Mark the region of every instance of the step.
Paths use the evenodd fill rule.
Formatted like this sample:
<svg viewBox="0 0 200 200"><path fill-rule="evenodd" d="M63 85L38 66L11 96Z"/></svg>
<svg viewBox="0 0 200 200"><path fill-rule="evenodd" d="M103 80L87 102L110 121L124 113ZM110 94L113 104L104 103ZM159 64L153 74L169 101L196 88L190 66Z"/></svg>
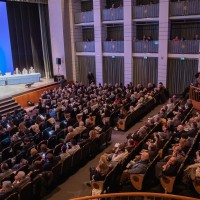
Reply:
<svg viewBox="0 0 200 200"><path fill-rule="evenodd" d="M3 115L9 112L12 113L14 112L14 110L22 108L21 107L21 106L17 104L17 105L11 107L1 110L0 111L1 114Z"/></svg>
<svg viewBox="0 0 200 200"><path fill-rule="evenodd" d="M3 105L0 104L0 111L7 108L17 105L18 105L18 103L14 101L15 102L13 102Z"/></svg>
<svg viewBox="0 0 200 200"><path fill-rule="evenodd" d="M0 106L1 106L12 103L12 102L16 102L15 101L14 99L8 99L10 100L5 100L0 102Z"/></svg>
<svg viewBox="0 0 200 200"><path fill-rule="evenodd" d="M9 98L0 99L0 103L6 101L12 100L12 97L7 97Z"/></svg>

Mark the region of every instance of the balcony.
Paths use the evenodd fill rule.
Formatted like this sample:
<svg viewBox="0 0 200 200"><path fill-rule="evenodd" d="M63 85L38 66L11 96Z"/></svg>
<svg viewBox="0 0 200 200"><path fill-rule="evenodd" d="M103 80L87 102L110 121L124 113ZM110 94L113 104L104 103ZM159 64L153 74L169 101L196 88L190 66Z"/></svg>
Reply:
<svg viewBox="0 0 200 200"><path fill-rule="evenodd" d="M197 40L186 40L184 41L169 41L168 49L169 47L168 52L171 54L198 54L199 52L199 41Z"/></svg>
<svg viewBox="0 0 200 200"><path fill-rule="evenodd" d="M158 41L145 41L141 40L143 41L137 41L133 42L133 52L136 53L158 53Z"/></svg>
<svg viewBox="0 0 200 200"><path fill-rule="evenodd" d="M123 20L123 8L113 8L111 9L104 9L102 13L102 17L103 19L101 20L106 21L112 21L119 20Z"/></svg>
<svg viewBox="0 0 200 200"><path fill-rule="evenodd" d="M133 9L133 18L135 19L150 18L154 18L159 17L159 4L148 4L146 5L134 6Z"/></svg>
<svg viewBox="0 0 200 200"><path fill-rule="evenodd" d="M95 52L95 45L94 41L90 41L92 42L76 42L75 47L76 45L76 52Z"/></svg>
<svg viewBox="0 0 200 200"><path fill-rule="evenodd" d="M75 19L73 20L75 20L75 24L85 23L89 23L94 22L93 11L89 11L87 12L76 13L75 15Z"/></svg>
<svg viewBox="0 0 200 200"><path fill-rule="evenodd" d="M172 16L178 16L195 15L199 15L200 13L200 1L198 0L192 0L188 1L172 2L170 2L170 10L169 8L170 12L169 15Z"/></svg>
<svg viewBox="0 0 200 200"><path fill-rule="evenodd" d="M124 41L105 41L103 44L103 50L104 52L113 53L124 53Z"/></svg>

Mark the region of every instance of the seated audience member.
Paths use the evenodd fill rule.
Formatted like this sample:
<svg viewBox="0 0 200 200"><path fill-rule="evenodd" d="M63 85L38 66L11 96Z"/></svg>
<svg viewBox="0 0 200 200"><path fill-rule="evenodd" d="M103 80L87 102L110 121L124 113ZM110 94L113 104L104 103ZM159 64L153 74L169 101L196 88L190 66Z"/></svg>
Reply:
<svg viewBox="0 0 200 200"><path fill-rule="evenodd" d="M71 156L72 155L77 151L81 148L80 147L77 143L75 139L71 139L69 143L68 141L69 149L68 147L68 152Z"/></svg>
<svg viewBox="0 0 200 200"><path fill-rule="evenodd" d="M130 106L129 109L128 114L133 113L135 111L134 106Z"/></svg>
<svg viewBox="0 0 200 200"><path fill-rule="evenodd" d="M19 163L14 164L14 166L12 168L13 171L16 171L22 167L26 165L28 165L28 161L26 159L22 158Z"/></svg>
<svg viewBox="0 0 200 200"><path fill-rule="evenodd" d="M75 128L75 130L77 133L78 134L84 131L85 129L86 131L86 126L85 128L84 123L85 122L81 121L79 122L79 126Z"/></svg>
<svg viewBox="0 0 200 200"><path fill-rule="evenodd" d="M125 149L129 152L131 152L134 148L135 147L134 140L133 139L129 139L128 138L127 143L125 147Z"/></svg>
<svg viewBox="0 0 200 200"><path fill-rule="evenodd" d="M0 190L0 199L6 199L4 198L8 197L9 193L10 195L13 190L12 184L11 181L3 181L2 186Z"/></svg>
<svg viewBox="0 0 200 200"><path fill-rule="evenodd" d="M80 146L83 146L89 142L94 140L95 139L99 137L99 135L98 131L94 130L91 130L89 133L89 137L86 139L81 139L80 142Z"/></svg>
<svg viewBox="0 0 200 200"><path fill-rule="evenodd" d="M100 158L100 162L108 163L107 164L108 166L113 167L117 165L117 163L118 163L122 160L128 155L128 151L125 149L125 145L123 144L119 144L119 143L115 145L117 147L114 150L114 152L108 153L103 154Z"/></svg>
<svg viewBox="0 0 200 200"><path fill-rule="evenodd" d="M45 171L51 171L54 166L59 162L60 158L61 157L55 157L52 153L48 153L46 156L46 157L42 164L42 170Z"/></svg>
<svg viewBox="0 0 200 200"><path fill-rule="evenodd" d="M178 160L175 154L172 155L174 156L172 156L166 161L162 161L157 163L156 166L155 174L158 179L162 176L164 175L167 176L175 176L177 172L180 165L180 161L179 163Z"/></svg>
<svg viewBox="0 0 200 200"><path fill-rule="evenodd" d="M29 169L30 171L28 175L31 179L32 180L39 174L42 172L42 162L38 160L37 160L33 163L32 167L31 165Z"/></svg>
<svg viewBox="0 0 200 200"><path fill-rule="evenodd" d="M23 146L22 151L24 151L26 153L33 145L33 144L29 138L27 137L25 137L23 141Z"/></svg>
<svg viewBox="0 0 200 200"><path fill-rule="evenodd" d="M2 163L1 166L0 180L0 181L4 178L8 176L12 173L12 172L11 168L10 170L8 164L6 163Z"/></svg>
<svg viewBox="0 0 200 200"><path fill-rule="evenodd" d="M43 158L45 158L46 155L49 150L46 144L41 144L40 149L39 155Z"/></svg>
<svg viewBox="0 0 200 200"><path fill-rule="evenodd" d="M64 142L66 142L73 138L73 137L77 135L77 131L71 126L68 127L68 132L65 138Z"/></svg>
<svg viewBox="0 0 200 200"><path fill-rule="evenodd" d="M32 148L30 151L30 156L29 154L28 161L30 165L31 165L36 158L40 157L40 154L39 156L38 152L36 148Z"/></svg>
<svg viewBox="0 0 200 200"><path fill-rule="evenodd" d="M51 114L47 114L46 117L46 122L48 127L51 127L55 125L55 119L54 118L49 115Z"/></svg>
<svg viewBox="0 0 200 200"><path fill-rule="evenodd" d="M27 183L30 181L30 177L28 175L27 177L24 171L20 171L15 175L14 179L15 179L13 183L12 183L14 188L17 188L18 189L22 187Z"/></svg>
<svg viewBox="0 0 200 200"><path fill-rule="evenodd" d="M71 156L70 155L66 146L64 144L61 148L61 153L59 155L61 159L62 163L67 157Z"/></svg>
<svg viewBox="0 0 200 200"><path fill-rule="evenodd" d="M193 181L197 179L200 179L200 172L199 174L200 168L200 150L197 150L195 154L196 154L196 156L192 163L186 167L186 169L184 171L183 179L183 183L186 184L191 183L191 181Z"/></svg>
<svg viewBox="0 0 200 200"><path fill-rule="evenodd" d="M109 168L105 163L101 162L100 161L96 168L90 168L90 180L93 181L91 180L98 181L103 181L108 173L109 172Z"/></svg>
<svg viewBox="0 0 200 200"><path fill-rule="evenodd" d="M130 174L144 174L146 171L148 167L149 163L149 153L147 151L143 151L142 150L141 155L138 160L131 163L132 164L130 168L123 171L120 181L121 186L122 185L128 181L130 176Z"/></svg>

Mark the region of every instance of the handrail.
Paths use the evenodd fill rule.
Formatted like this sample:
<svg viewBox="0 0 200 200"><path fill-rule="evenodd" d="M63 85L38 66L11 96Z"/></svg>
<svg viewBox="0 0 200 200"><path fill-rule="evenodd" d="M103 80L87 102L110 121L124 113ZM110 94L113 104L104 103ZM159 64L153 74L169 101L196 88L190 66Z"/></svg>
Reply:
<svg viewBox="0 0 200 200"><path fill-rule="evenodd" d="M200 102L200 94L199 96L200 92L200 88L194 86L190 86L190 89L189 98L196 101Z"/></svg>
<svg viewBox="0 0 200 200"><path fill-rule="evenodd" d="M132 193L130 192L127 192L123 193L117 193L109 194L105 194L90 196L80 197L72 199L70 200L89 200L96 199L107 198L124 197L156 197L168 199L181 200L198 200L197 198L193 198L184 196L173 195L169 194L155 193L140 192L136 192Z"/></svg>
<svg viewBox="0 0 200 200"><path fill-rule="evenodd" d="M190 86L189 97L192 101L194 109L200 110L200 88L190 85L192 86Z"/></svg>

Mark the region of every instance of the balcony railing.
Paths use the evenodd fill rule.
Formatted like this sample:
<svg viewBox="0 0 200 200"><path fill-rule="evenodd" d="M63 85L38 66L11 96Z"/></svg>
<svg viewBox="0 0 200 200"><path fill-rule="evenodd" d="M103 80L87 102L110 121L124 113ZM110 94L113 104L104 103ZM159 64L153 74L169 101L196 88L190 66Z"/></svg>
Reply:
<svg viewBox="0 0 200 200"><path fill-rule="evenodd" d="M145 200L149 199L156 200L154 199L160 200L164 200L162 199L169 200L197 200L197 198L194 198L185 196L181 196L169 194L154 193L140 192L133 192L131 193L125 192L123 193L119 193L107 194L103 194L91 196L80 197L71 199L69 200L93 200L98 199L98 200L102 199L107 200L113 199L111 200L128 199L126 200L133 199L137 200L135 199ZM96 190L98 190L97 188Z"/></svg>
<svg viewBox="0 0 200 200"><path fill-rule="evenodd" d="M183 41L169 41L168 50L169 53L174 54L195 54L199 53L199 40L187 40Z"/></svg>
<svg viewBox="0 0 200 200"><path fill-rule="evenodd" d="M94 22L93 11L89 11L87 12L76 13L75 15L75 24L86 23Z"/></svg>
<svg viewBox="0 0 200 200"><path fill-rule="evenodd" d="M149 4L147 5L134 6L133 9L133 18L135 19L150 18L155 18L159 16L159 4Z"/></svg>
<svg viewBox="0 0 200 200"><path fill-rule="evenodd" d="M112 21L119 20L123 20L123 8L112 8L110 9L104 9L102 13L102 17L103 19L101 20L106 21Z"/></svg>
<svg viewBox="0 0 200 200"><path fill-rule="evenodd" d="M143 41L137 41L133 42L133 52L136 53L158 53L158 41L145 41L141 40Z"/></svg>
<svg viewBox="0 0 200 200"><path fill-rule="evenodd" d="M92 42L76 42L76 52L95 52L95 45L94 41L90 41Z"/></svg>
<svg viewBox="0 0 200 200"><path fill-rule="evenodd" d="M104 52L115 53L123 53L124 51L124 42L122 41L105 41L103 44L103 48Z"/></svg>
<svg viewBox="0 0 200 200"><path fill-rule="evenodd" d="M200 88L192 86L191 84L190 86L189 97L192 101L193 105L194 108L198 110L200 109Z"/></svg>
<svg viewBox="0 0 200 200"><path fill-rule="evenodd" d="M198 0L192 0L188 1L184 1L174 2L170 2L170 10L169 8L170 12L170 16L177 16L194 15L199 15L200 13L200 1Z"/></svg>

